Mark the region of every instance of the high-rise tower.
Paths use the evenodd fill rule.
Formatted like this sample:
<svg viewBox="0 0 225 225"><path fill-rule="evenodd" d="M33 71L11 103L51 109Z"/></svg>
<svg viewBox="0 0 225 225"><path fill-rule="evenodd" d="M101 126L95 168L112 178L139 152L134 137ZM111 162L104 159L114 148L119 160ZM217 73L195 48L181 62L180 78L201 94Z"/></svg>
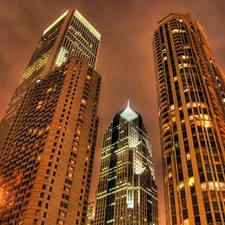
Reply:
<svg viewBox="0 0 225 225"><path fill-rule="evenodd" d="M57 68L40 81L40 79L28 89L22 101L5 143L0 153L0 224L5 225L13 224L24 225L50 225L54 224L67 225L74 224L85 225L92 169L98 124L97 110L101 81L101 77L83 59L72 57L70 61Z"/></svg>
<svg viewBox="0 0 225 225"><path fill-rule="evenodd" d="M202 28L198 22L190 15L174 14L170 14L158 23L158 28L154 33L154 38L153 43L155 63L155 71L157 84L158 106L160 129L165 193L167 225L183 224L188 225L225 224L225 206L224 202L225 196L225 112L225 81L224 76L215 61Z"/></svg>
<svg viewBox="0 0 225 225"><path fill-rule="evenodd" d="M0 149L9 131L11 125L16 115L19 106L22 100L28 86L40 78L45 76L55 68L65 62L72 56L80 57L92 67L95 68L101 35L92 26L77 10L68 10L64 13L43 32L43 34L29 63L8 106L0 124Z"/></svg>
<svg viewBox="0 0 225 225"><path fill-rule="evenodd" d="M104 135L98 188L95 218L94 225L137 225L135 224L149 225L158 224L157 190L154 175L154 168L152 158L152 152L150 140L143 123L140 114L139 114L128 107L116 114L113 120L107 129Z"/></svg>
<svg viewBox="0 0 225 225"><path fill-rule="evenodd" d="M88 202L87 215L86 225L92 225L94 222L93 217L94 219L94 209L95 205L94 202L90 202L89 204Z"/></svg>

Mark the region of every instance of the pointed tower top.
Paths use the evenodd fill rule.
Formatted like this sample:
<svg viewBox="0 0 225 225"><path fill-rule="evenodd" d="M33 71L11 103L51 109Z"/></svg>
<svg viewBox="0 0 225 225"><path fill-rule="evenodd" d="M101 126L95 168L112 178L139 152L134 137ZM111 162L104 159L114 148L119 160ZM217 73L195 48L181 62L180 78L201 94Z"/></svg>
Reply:
<svg viewBox="0 0 225 225"><path fill-rule="evenodd" d="M127 108L122 111L121 112L121 117L129 121L130 121L138 117L138 113L135 112L135 111L130 108L129 100L128 98L127 104Z"/></svg>
<svg viewBox="0 0 225 225"><path fill-rule="evenodd" d="M127 107L128 108L130 108L129 104L129 100L128 98Z"/></svg>

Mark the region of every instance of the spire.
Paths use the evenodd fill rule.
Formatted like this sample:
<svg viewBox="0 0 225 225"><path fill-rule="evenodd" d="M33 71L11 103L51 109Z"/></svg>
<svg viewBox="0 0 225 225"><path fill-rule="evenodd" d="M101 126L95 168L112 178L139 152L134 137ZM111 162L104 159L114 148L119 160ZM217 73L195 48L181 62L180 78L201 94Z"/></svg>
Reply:
<svg viewBox="0 0 225 225"><path fill-rule="evenodd" d="M127 107L128 108L130 108L129 104L129 100L128 98Z"/></svg>

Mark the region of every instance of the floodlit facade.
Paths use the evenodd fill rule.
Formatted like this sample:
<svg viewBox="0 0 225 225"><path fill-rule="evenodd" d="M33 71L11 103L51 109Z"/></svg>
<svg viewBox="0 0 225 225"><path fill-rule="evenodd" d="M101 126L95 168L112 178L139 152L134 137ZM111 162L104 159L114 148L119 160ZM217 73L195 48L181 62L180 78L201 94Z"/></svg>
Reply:
<svg viewBox="0 0 225 225"><path fill-rule="evenodd" d="M154 168L152 158L152 152L150 140L143 123L140 115L128 107L116 114L113 120L107 129L104 135L98 189L96 204L95 219L94 225L135 225L139 224L144 225L158 225L157 190L154 175Z"/></svg>
<svg viewBox="0 0 225 225"><path fill-rule="evenodd" d="M72 56L80 57L86 61L91 67L95 68L101 36L93 26L76 10L67 10L46 29L45 29L33 55L30 60L26 69L10 102L0 124L0 149L8 133L11 125L16 115L19 106L22 100L28 86L37 80L44 77L56 67L60 66Z"/></svg>
<svg viewBox="0 0 225 225"><path fill-rule="evenodd" d="M153 43L155 63L155 71L157 84L158 106L162 153L167 225L175 225L177 224L190 225L225 224L225 153L225 112L225 80L222 72L216 63L202 28L198 22L190 15L174 14L170 14L158 23L158 28L154 33Z"/></svg>
<svg viewBox="0 0 225 225"><path fill-rule="evenodd" d="M0 224L5 225L15 224L20 225L50 225L54 224L65 225L77 224L80 225L85 225L94 155L98 124L97 110L101 80L100 75L81 58L72 57L68 62L57 68L44 78L35 82L28 90L22 101L17 114L5 143L0 154Z"/></svg>

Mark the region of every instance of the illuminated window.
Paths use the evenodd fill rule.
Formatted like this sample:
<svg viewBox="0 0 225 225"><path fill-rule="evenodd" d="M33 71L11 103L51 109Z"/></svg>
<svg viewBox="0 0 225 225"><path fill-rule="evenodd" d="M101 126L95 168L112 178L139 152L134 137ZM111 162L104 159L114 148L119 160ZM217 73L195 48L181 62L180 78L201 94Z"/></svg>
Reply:
<svg viewBox="0 0 225 225"><path fill-rule="evenodd" d="M76 131L79 135L81 133L80 130L81 129L76 129Z"/></svg>
<svg viewBox="0 0 225 225"><path fill-rule="evenodd" d="M171 121L172 119L172 122L176 122L176 117L174 117L176 116L172 117Z"/></svg>
<svg viewBox="0 0 225 225"><path fill-rule="evenodd" d="M174 105L171 105L170 108L171 111L175 110L174 109Z"/></svg>
<svg viewBox="0 0 225 225"><path fill-rule="evenodd" d="M65 186L64 189L67 193L70 193L71 189L70 188Z"/></svg>
<svg viewBox="0 0 225 225"><path fill-rule="evenodd" d="M177 29L173 29L172 32L172 34L178 33L180 31Z"/></svg>
<svg viewBox="0 0 225 225"><path fill-rule="evenodd" d="M58 218L57 224L60 225L64 225L64 221L59 219Z"/></svg>
<svg viewBox="0 0 225 225"><path fill-rule="evenodd" d="M38 136L39 135L43 134L44 130L42 129L38 132Z"/></svg>
<svg viewBox="0 0 225 225"><path fill-rule="evenodd" d="M52 91L52 87L48 89L47 92L48 93Z"/></svg>
<svg viewBox="0 0 225 225"><path fill-rule="evenodd" d="M65 217L66 216L66 212L61 210L60 209L59 214L60 216Z"/></svg>
<svg viewBox="0 0 225 225"><path fill-rule="evenodd" d="M181 190L184 186L184 182L182 182L184 181L180 182L179 187Z"/></svg>
<svg viewBox="0 0 225 225"><path fill-rule="evenodd" d="M190 177L189 180L189 185L192 186L193 186L195 182L194 181L194 177Z"/></svg>
<svg viewBox="0 0 225 225"><path fill-rule="evenodd" d="M187 153L186 155L186 159L189 160L191 159L190 153Z"/></svg>
<svg viewBox="0 0 225 225"><path fill-rule="evenodd" d="M68 169L73 171L75 169L71 166L67 167L70 168Z"/></svg>
<svg viewBox="0 0 225 225"><path fill-rule="evenodd" d="M42 105L43 102L41 101L39 101L37 106L36 109L40 109Z"/></svg>
<svg viewBox="0 0 225 225"><path fill-rule="evenodd" d="M70 172L69 171L67 175L71 178L73 177L73 174Z"/></svg>

